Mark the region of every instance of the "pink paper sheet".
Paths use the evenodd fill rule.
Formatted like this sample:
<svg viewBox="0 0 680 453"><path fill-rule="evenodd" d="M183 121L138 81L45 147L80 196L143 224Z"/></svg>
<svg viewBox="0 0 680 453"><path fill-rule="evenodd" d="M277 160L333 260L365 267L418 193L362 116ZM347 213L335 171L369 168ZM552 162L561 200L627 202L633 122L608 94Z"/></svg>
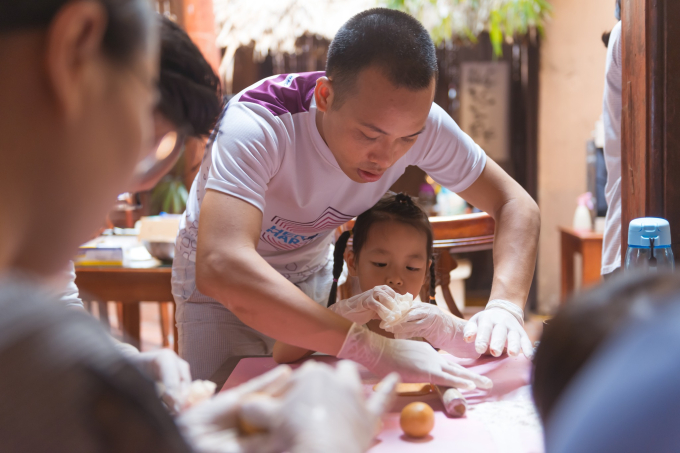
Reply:
<svg viewBox="0 0 680 453"><path fill-rule="evenodd" d="M542 430L535 417L526 416L527 420L505 420L501 412L495 417L488 417L497 409L495 405L478 406L484 403L497 402L499 412L503 410L501 406L516 403L526 407L529 396L530 362L523 357L514 358L506 357L502 358L484 357L477 360L452 359L468 368L493 380L495 386L489 391L476 389L472 391L463 392L468 402L468 413L464 418L448 418L436 393L417 397L398 397L393 406L384 418L384 426L370 452L375 453L423 452L508 453L540 453L544 451ZM424 401L435 410L435 427L428 437L418 440L405 437L399 426L399 415L404 406L414 401ZM232 388L278 366L271 358L248 358L240 361L221 390ZM380 380L364 368L359 366L366 393L372 392L372 386ZM330 364L336 363L338 359L328 356L314 356L306 360L315 360ZM475 415L475 405L480 413L483 407L485 417ZM296 363L293 368L301 365Z"/></svg>

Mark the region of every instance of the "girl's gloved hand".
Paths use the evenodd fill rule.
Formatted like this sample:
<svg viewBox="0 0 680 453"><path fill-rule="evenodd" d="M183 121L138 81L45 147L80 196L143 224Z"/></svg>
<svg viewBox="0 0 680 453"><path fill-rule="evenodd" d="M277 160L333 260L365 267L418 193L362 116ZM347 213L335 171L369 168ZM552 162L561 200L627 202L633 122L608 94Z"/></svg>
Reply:
<svg viewBox="0 0 680 453"><path fill-rule="evenodd" d="M259 398L243 404L242 416L249 425L267 428L268 434L268 444L262 444L262 451L288 451L292 453L363 453L370 447L378 428L380 418L392 402L396 385L400 381L396 372L387 376L367 401L364 396L361 380L355 364L348 361L339 362L335 369L325 364L310 361L294 372L282 398Z"/></svg>
<svg viewBox="0 0 680 453"><path fill-rule="evenodd" d="M391 316L397 309L397 301L399 296L393 289L388 286L379 286L347 299L339 301L329 307L330 310L357 324L365 324L372 319L385 319Z"/></svg>
<svg viewBox="0 0 680 453"><path fill-rule="evenodd" d="M192 407L179 415L176 419L177 424L186 439L196 452L203 453L269 453L279 452L284 450L274 448L270 433L256 434L248 436L242 434L239 430L239 418L242 412L242 405L246 403L247 399L256 394L265 397L278 396L291 377L291 368L285 365L281 366L228 391L219 393L211 399Z"/></svg>
<svg viewBox="0 0 680 453"><path fill-rule="evenodd" d="M473 344L464 342L463 331L467 321L456 317L450 313L444 311L434 304L414 302L410 310L394 325L385 330L394 333L396 339L407 339L421 336L433 346L444 350L457 357L466 358L476 358L480 356Z"/></svg>
<svg viewBox="0 0 680 453"><path fill-rule="evenodd" d="M493 356L497 357L501 355L506 345L509 356L517 356L522 351L527 358L531 359L533 355L533 347L530 340L523 327L523 310L516 305L504 300L497 299L489 302L485 310L474 315L464 328L464 337L466 342L475 342L476 351L482 354L489 350Z"/></svg>
<svg viewBox="0 0 680 453"><path fill-rule="evenodd" d="M374 333L363 327L353 324L337 357L355 361L363 365L378 376L384 376L391 372L398 372L404 382L425 382L463 389L472 389L476 387L487 389L493 386L492 381L488 378L472 372L435 351L429 344L417 341L390 339Z"/></svg>

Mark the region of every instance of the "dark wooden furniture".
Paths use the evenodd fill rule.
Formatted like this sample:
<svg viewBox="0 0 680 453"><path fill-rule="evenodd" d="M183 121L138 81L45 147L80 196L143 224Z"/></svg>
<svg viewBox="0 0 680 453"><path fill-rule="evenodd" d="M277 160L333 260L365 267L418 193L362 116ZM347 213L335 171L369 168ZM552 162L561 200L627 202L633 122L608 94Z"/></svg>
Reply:
<svg viewBox="0 0 680 453"><path fill-rule="evenodd" d="M581 282L584 287L599 282L601 278L600 274L602 251L603 237L602 233L578 231L568 228L560 227L561 247L561 301L564 302L568 296L574 292L575 288L574 256L577 253L582 256L582 269Z"/></svg>
<svg viewBox="0 0 680 453"><path fill-rule="evenodd" d="M680 111L680 56L680 25L677 20L680 15L680 3L676 0L622 0L622 57L623 61L622 88L622 179L621 183L622 203L622 260L624 256L627 242L627 226L633 218L654 216L667 219L671 227L672 247L676 257L680 252L680 186L677 182L677 176L680 172Z"/></svg>
<svg viewBox="0 0 680 453"><path fill-rule="evenodd" d="M76 284L79 289L81 298L85 301L107 302L112 301L120 303L122 307L120 321L125 340L136 347L140 347L140 302L161 302L161 324L164 346L168 345L168 329L173 327L175 351L177 350L178 336L174 318L174 300L171 290L171 267L161 267L146 269L106 267L76 267Z"/></svg>

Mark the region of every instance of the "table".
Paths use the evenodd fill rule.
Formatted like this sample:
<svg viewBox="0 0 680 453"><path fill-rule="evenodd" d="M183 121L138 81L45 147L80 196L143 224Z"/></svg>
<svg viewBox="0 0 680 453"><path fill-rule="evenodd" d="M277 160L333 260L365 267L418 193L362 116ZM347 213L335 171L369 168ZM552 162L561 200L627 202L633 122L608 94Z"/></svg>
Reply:
<svg viewBox="0 0 680 453"><path fill-rule="evenodd" d="M171 290L171 267L167 266L150 268L106 267L76 267L76 284L83 300L104 302L113 301L122 303L122 317L121 324L126 341L139 348L140 344L140 302L144 301L153 302L168 302L174 304L174 300ZM178 339L176 324L172 322L174 327L175 349L177 349ZM167 320L161 319L163 325Z"/></svg>
<svg viewBox="0 0 680 453"><path fill-rule="evenodd" d="M575 290L574 273L574 254L579 253L582 257L582 273L581 277L582 285L586 286L594 284L601 280L601 263L603 239L603 234L589 231L578 231L570 228L560 227L561 245L561 299L563 303L567 298Z"/></svg>
<svg viewBox="0 0 680 453"><path fill-rule="evenodd" d="M484 357L477 360L451 358L473 370L494 380L494 388L488 391L477 390L463 392L468 401L469 409L465 417L456 419L447 417L440 401L435 394L417 397L398 397L389 412L385 415L383 428L369 452L374 453L397 453L402 451L435 453L457 451L469 453L539 453L544 451L542 427L531 402L529 383L531 364L525 357L511 358L507 356L503 358ZM274 368L276 364L271 357L232 357L210 378L220 386L223 379L222 391L232 388ZM404 436L399 426L399 415L403 407L413 401L427 402L435 412L435 427L430 436L423 439L410 439ZM378 379L363 367L359 367L366 394L370 393ZM339 359L329 356L315 355L308 359L333 364ZM300 366L303 360L292 367Z"/></svg>

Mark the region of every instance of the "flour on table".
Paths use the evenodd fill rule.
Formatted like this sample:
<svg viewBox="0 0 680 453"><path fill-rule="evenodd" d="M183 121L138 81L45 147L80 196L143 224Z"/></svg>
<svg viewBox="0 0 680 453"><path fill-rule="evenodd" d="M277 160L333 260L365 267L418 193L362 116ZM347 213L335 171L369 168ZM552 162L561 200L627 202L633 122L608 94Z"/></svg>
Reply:
<svg viewBox="0 0 680 453"><path fill-rule="evenodd" d="M524 436L529 432L542 432L542 425L532 399L530 391L531 387L527 385L503 396L501 400L486 402L470 406L466 415L468 419L481 422L496 444L500 453L523 451L525 440Z"/></svg>
<svg viewBox="0 0 680 453"><path fill-rule="evenodd" d="M535 428L541 426L540 420L533 403L531 400L520 400L516 401L501 401L487 402L476 405L469 408L467 416L470 419L477 420L483 423L490 428L495 426L510 427L520 427Z"/></svg>

